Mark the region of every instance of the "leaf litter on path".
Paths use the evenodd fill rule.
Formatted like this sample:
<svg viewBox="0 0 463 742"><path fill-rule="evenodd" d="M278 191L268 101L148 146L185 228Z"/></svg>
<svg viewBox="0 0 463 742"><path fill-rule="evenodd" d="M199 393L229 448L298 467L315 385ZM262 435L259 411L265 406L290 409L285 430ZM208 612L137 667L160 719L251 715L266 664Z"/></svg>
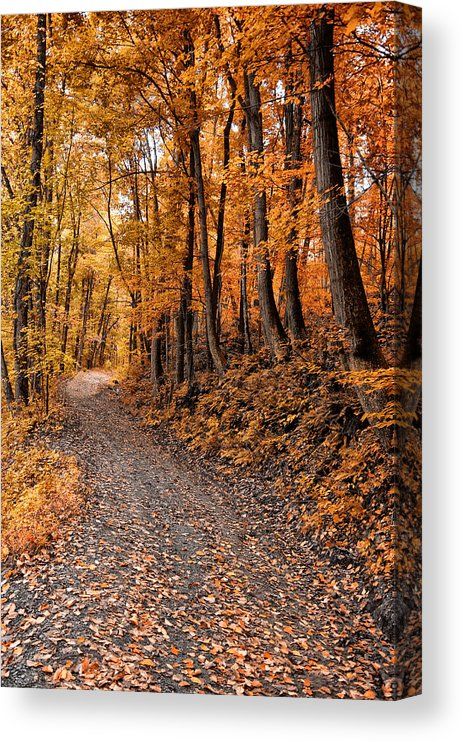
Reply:
<svg viewBox="0 0 463 742"><path fill-rule="evenodd" d="M347 572L316 560L307 542L297 541L266 502L265 484L213 475L187 454L172 448L166 440L140 427L108 385L109 375L93 371L79 374L67 385L67 422L49 445L76 456L85 471L90 493L84 517L74 520L48 550L22 557L6 569L3 601L3 685L225 694L374 698L381 693L380 669L389 659L391 650L366 613L359 612L356 598L349 586L353 581Z"/></svg>

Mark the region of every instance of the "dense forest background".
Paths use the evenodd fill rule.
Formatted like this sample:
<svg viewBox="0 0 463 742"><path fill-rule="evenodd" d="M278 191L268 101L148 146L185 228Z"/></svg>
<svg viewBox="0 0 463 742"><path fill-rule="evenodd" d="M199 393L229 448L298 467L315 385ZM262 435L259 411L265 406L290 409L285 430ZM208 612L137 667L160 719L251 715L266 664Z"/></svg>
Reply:
<svg viewBox="0 0 463 742"><path fill-rule="evenodd" d="M78 371L107 367L123 380L123 398L151 427L167 426L198 455L217 462L222 471L253 472L271 485L274 498L284 501L284 521L337 564L354 566L367 609L395 651L395 694L406 676L413 695L419 685L419 673L412 676L419 652L421 264L420 10L394 2L338 5L46 14L2 17L2 379L9 455L30 428L30 416L50 414L62 379ZM22 532L16 521L27 517L15 494L7 516L9 553L32 541L30 521ZM9 459L12 482L31 454L23 452ZM47 477L58 462L47 459Z"/></svg>

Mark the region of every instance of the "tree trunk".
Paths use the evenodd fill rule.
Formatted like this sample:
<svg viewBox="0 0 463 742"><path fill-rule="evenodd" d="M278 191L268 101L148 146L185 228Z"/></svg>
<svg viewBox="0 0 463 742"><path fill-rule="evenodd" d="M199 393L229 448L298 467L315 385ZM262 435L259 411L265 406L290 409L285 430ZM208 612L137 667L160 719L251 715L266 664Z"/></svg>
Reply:
<svg viewBox="0 0 463 742"><path fill-rule="evenodd" d="M230 135L233 122L235 106L235 102L232 101L223 134L223 168L224 174L220 190L217 223L217 238L213 278L213 303L217 324L219 338L220 332L218 320L221 283L221 263L223 255L225 231L224 232L226 198L227 194L227 184L225 178L226 172L230 159Z"/></svg>
<svg viewBox="0 0 463 742"><path fill-rule="evenodd" d="M287 250L285 257L285 266L284 287L286 303L285 312L285 319L287 328L290 336L293 341L299 341L304 339L306 335L305 326L300 295L298 275L298 256L297 249L292 247Z"/></svg>
<svg viewBox="0 0 463 742"><path fill-rule="evenodd" d="M272 357L280 357L285 354L287 337L278 313L273 290L272 275L268 251L268 232L266 191L257 186L254 190L253 214L254 218L254 239L257 274L259 305L265 342ZM253 159L251 167L256 171L264 149L260 93L259 87L255 82L255 73L245 72L244 81L246 92L244 110L247 125L249 149Z"/></svg>
<svg viewBox="0 0 463 742"><path fill-rule="evenodd" d="M311 101L314 144L314 157L317 189L320 199L320 216L322 236L330 279L334 315L339 324L348 332L347 360L351 369L379 368L385 365L369 308L359 266L346 200L340 154L335 103L333 44L333 8L325 8L322 15L310 23L309 62L311 85Z"/></svg>
<svg viewBox="0 0 463 742"><path fill-rule="evenodd" d="M80 218L80 213L73 228L73 238L67 265L67 280L64 303L64 315L61 340L61 348L60 371L62 373L65 367L65 358L67 347L69 328L69 321L72 291L72 286L77 265L79 250Z"/></svg>
<svg viewBox="0 0 463 742"><path fill-rule="evenodd" d="M158 320L156 328L154 328L151 341L151 380L154 392L157 392L164 378L164 373L162 363L162 355L163 333L164 318L161 316Z"/></svg>
<svg viewBox="0 0 463 742"><path fill-rule="evenodd" d="M103 335L103 331L107 318L106 311L109 297L109 293L112 281L112 277L110 275L106 288L100 314L97 330L97 337L93 343L92 350L89 357L89 367L93 368L97 361L99 355L99 349L101 346Z"/></svg>
<svg viewBox="0 0 463 742"><path fill-rule="evenodd" d="M421 364L422 352L422 268L420 259L416 281L416 285L413 305L408 330L404 351L399 366L405 368L419 368Z"/></svg>
<svg viewBox="0 0 463 742"><path fill-rule="evenodd" d="M52 236L51 231L52 224L50 211L46 215L46 223L39 237L39 248L37 258L39 269L39 276L36 283L35 338L35 351L37 362L37 367L32 379L32 383L36 392L45 394L46 390L42 386L44 381L43 377L48 375L46 364L47 346L46 341L47 319L47 295L49 278L51 247ZM50 210L53 201L53 185L54 151L53 140L46 144L45 151L48 151L48 163L44 173L44 181L42 185L43 201Z"/></svg>
<svg viewBox="0 0 463 742"><path fill-rule="evenodd" d="M207 214L203 180L199 132L197 127L192 133L191 140L194 158L200 231L200 249L203 277L206 313L206 330L208 346L215 369L219 374L223 374L226 366L226 359L220 347L216 324L216 320L212 292L212 285L209 262L208 236L207 225Z"/></svg>
<svg viewBox="0 0 463 742"><path fill-rule="evenodd" d="M117 323L117 318L110 327L109 323L111 318L111 313L107 313L105 316L101 333L101 340L99 344L98 353L96 357L95 361L98 367L103 367L105 362L105 354L107 342L107 338L110 331Z"/></svg>
<svg viewBox="0 0 463 742"><path fill-rule="evenodd" d="M28 329L29 300L31 288L30 267L30 261L35 225L35 209L38 203L41 181L41 167L43 151L44 107L46 72L46 14L38 14L37 19L37 41L36 68L34 92L34 120L30 135L32 150L30 166L31 179L29 192L26 198L23 227L22 231L18 263L18 271L14 294L14 306L15 312L13 342L14 349L16 378L15 383L17 400L27 404L29 399L28 365L29 359L27 333Z"/></svg>
<svg viewBox="0 0 463 742"><path fill-rule="evenodd" d="M193 157L196 186L196 197L198 206L200 251L203 279L206 319L206 338L213 365L219 375L224 373L226 366L226 358L221 348L217 331L209 257L206 198L205 194L200 143L200 126L198 118L198 109L195 88L190 88L190 109L191 123L190 144ZM187 57L186 65L193 68L195 64L195 54L193 41L189 30L184 30L185 44L185 53Z"/></svg>
<svg viewBox="0 0 463 742"><path fill-rule="evenodd" d="M81 325L81 329L76 340L76 351L75 355L76 367L80 369L83 365L83 359L86 334L94 283L94 275L93 271L89 271L82 281L82 302Z"/></svg>
<svg viewBox="0 0 463 742"><path fill-rule="evenodd" d="M3 342L1 342L1 368L2 384L5 397L8 407L11 407L15 400L14 395L13 389L10 381L6 359L4 353Z"/></svg>
<svg viewBox="0 0 463 742"><path fill-rule="evenodd" d="M287 186L287 194L290 213L290 223L287 238L288 249L285 256L284 277L284 287L286 304L285 313L286 325L290 336L293 341L302 340L306 334L299 289L298 272L297 230L296 225L299 204L301 200L302 180L299 175L293 175ZM286 95L290 100L285 103L284 117L285 127L285 170L298 170L301 166L301 144L303 113L302 101L294 101L293 73L288 70L288 80L286 88ZM292 54L290 48L287 55L287 67L292 63Z"/></svg>
<svg viewBox="0 0 463 742"><path fill-rule="evenodd" d="M239 318L238 330L241 350L246 354L252 354L253 350L249 322L249 311L247 285L247 263L249 246L250 226L249 214L246 214L244 222L244 230L243 237L241 241L240 270L240 295Z"/></svg>
<svg viewBox="0 0 463 742"><path fill-rule="evenodd" d="M181 305L175 319L176 335L176 347L175 372L176 384L180 385L184 382L185 376L185 321L183 313L182 300Z"/></svg>
<svg viewBox="0 0 463 742"><path fill-rule="evenodd" d="M195 170L194 155L192 147L190 148L189 185L187 247L183 267L183 275L179 311L177 317L177 344L176 367L176 378L177 384L181 384L186 379L189 383L193 377L193 350L192 333L193 319L191 306L192 300L192 275L194 255L195 233L195 191L194 186Z"/></svg>

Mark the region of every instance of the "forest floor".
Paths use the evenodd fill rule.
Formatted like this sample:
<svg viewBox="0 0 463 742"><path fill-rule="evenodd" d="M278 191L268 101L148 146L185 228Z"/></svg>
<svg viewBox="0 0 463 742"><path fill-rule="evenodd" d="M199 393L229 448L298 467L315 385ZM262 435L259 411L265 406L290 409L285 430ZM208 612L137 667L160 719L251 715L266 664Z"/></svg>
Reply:
<svg viewBox="0 0 463 742"><path fill-rule="evenodd" d="M358 610L358 596L347 590L345 568L319 561L307 542L290 532L267 485L257 480L216 473L161 432L146 430L121 402L119 388L104 371L81 372L65 385L67 415L61 431L51 433L47 442L53 449L75 455L84 472L88 493L85 511L71 521L47 550L6 563L3 605L4 635L3 685L153 691L381 698L384 671L391 649L367 612Z"/></svg>

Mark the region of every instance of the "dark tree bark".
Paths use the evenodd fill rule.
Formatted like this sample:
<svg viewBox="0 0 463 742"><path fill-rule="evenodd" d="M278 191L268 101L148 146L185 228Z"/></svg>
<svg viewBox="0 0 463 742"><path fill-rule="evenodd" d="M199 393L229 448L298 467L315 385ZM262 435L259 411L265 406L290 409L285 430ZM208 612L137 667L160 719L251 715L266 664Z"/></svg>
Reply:
<svg viewBox="0 0 463 742"><path fill-rule="evenodd" d="M53 201L54 149L53 139L48 139L44 145L44 152L49 154L41 185L42 192L41 197L46 207L45 225L41 231L38 247L37 261L39 268L39 274L37 282L37 289L35 313L35 344L36 370L32 377L32 381L36 393L42 394L48 410L48 381L49 365L47 361L46 325L47 321L47 293L51 266L50 265L52 233L51 208ZM52 17L50 13L46 17L48 41L49 46L52 40Z"/></svg>
<svg viewBox="0 0 463 742"><path fill-rule="evenodd" d="M266 344L271 356L278 357L285 355L287 338L277 308L273 291L272 272L268 252L268 238L267 201L266 192L256 188L254 195L253 211L254 223L254 239L260 315ZM244 98L237 92L238 88L230 66L226 63L226 73L232 100L238 100L243 111L247 128L249 149L254 159L253 170L257 167L264 150L260 92L259 86L255 81L255 72L244 71L244 86L245 94ZM219 18L215 13L214 20L217 40L220 53L224 54ZM234 19L238 30L242 32L242 22Z"/></svg>
<svg viewBox="0 0 463 742"><path fill-rule="evenodd" d="M414 299L407 335L404 351L399 366L405 368L411 368L420 367L422 356L422 269L421 260L418 269Z"/></svg>
<svg viewBox="0 0 463 742"><path fill-rule="evenodd" d="M360 271L345 194L338 135L335 101L333 45L333 9L325 7L323 13L310 24L309 43L309 63L311 83L311 100L315 167L317 188L321 202L320 213L322 236L330 279L334 315L339 324L348 332L348 344L347 359L351 369L378 368L385 365L372 319Z"/></svg>
<svg viewBox="0 0 463 742"><path fill-rule="evenodd" d="M176 319L177 331L176 370L176 383L181 384L185 379L190 382L193 377L194 366L193 361L193 346L192 335L193 319L191 306L192 300L192 274L194 255L195 233L195 191L194 187L195 169L193 150L190 146L189 183L188 210L188 224L186 252L183 267L183 276L181 290L179 311Z"/></svg>
<svg viewBox="0 0 463 742"><path fill-rule="evenodd" d="M302 340L306 335L300 295L298 276L298 266L297 233L296 224L298 209L301 200L302 180L300 176L294 174L287 185L288 202L290 210L290 224L287 236L288 249L285 256L284 277L284 286L286 303L285 314L286 325L290 336L293 341ZM301 166L301 144L303 113L302 101L293 101L294 94L293 73L289 70L286 88L286 95L289 99L285 104L284 112L285 134L285 170L298 170ZM287 66L291 66L292 60L291 48L287 55Z"/></svg>
<svg viewBox="0 0 463 742"><path fill-rule="evenodd" d="M200 139L200 125L198 119L198 113L196 93L193 87L190 91L190 112L192 125L190 136L190 143L193 156L196 187L196 198L198 206L199 233L200 253L202 269L206 318L206 334L207 344L214 368L220 376L224 373L226 366L226 358L221 348L217 330L215 310L213 300L213 290L209 259L208 229L207 220L207 209L202 166ZM185 40L185 52L188 56L187 61L187 66L193 67L195 62L194 45L189 31L185 30L184 34Z"/></svg>
<svg viewBox="0 0 463 742"><path fill-rule="evenodd" d="M1 370L2 384L5 397L8 407L11 407L15 400L13 389L10 381L6 359L4 353L3 342L1 342Z"/></svg>
<svg viewBox="0 0 463 742"><path fill-rule="evenodd" d="M83 365L84 350L87 330L88 321L89 317L95 277L93 271L89 271L82 281L82 298L81 321L81 328L76 339L76 343L75 360L77 368L81 368Z"/></svg>
<svg viewBox="0 0 463 742"><path fill-rule="evenodd" d="M285 354L287 337L278 312L273 291L272 274L268 251L267 192L256 187L254 194L253 212L254 220L254 240L257 269L257 277L259 304L263 333L267 347L272 357L280 357ZM245 72L244 79L245 92L244 111L246 119L249 149L253 159L252 168L256 168L264 150L260 91L253 72Z"/></svg>
<svg viewBox="0 0 463 742"><path fill-rule="evenodd" d="M128 346L129 354L129 360L131 363L133 356L137 350L137 326L133 319L130 323L129 336L129 342ZM131 303L132 311L132 318L136 307L132 299L132 305Z"/></svg>
<svg viewBox="0 0 463 742"><path fill-rule="evenodd" d="M15 374L16 400L27 404L29 400L29 390L28 371L29 357L27 335L29 315L29 299L31 290L30 261L35 225L35 211L38 201L41 183L41 166L43 153L44 107L46 75L46 14L38 14L37 19L37 35L36 68L34 92L34 119L30 134L31 148L30 177L30 188L25 201L24 221L21 238L18 265L18 271L14 294L14 304L15 314L13 334L13 341L15 361Z"/></svg>
<svg viewBox="0 0 463 742"><path fill-rule="evenodd" d="M189 302L189 307L186 315L185 332L185 378L190 384L193 380L194 376L194 356L193 335L194 313L191 307L191 295L190 293ZM192 289L192 285L190 282L190 290Z"/></svg>
<svg viewBox="0 0 463 742"><path fill-rule="evenodd" d="M106 330L109 320L109 314L106 313L109 297L109 293L112 281L112 276L110 276L107 283L104 296L97 328L97 337L93 342L91 351L89 355L88 367L93 369L100 355L100 349L103 342L103 333L105 328Z"/></svg>
<svg viewBox="0 0 463 742"><path fill-rule="evenodd" d="M137 315L137 310L140 300L140 296L138 291L132 289L130 284L126 278L126 274L124 270L113 224L112 211L112 190L113 186L112 169L112 156L111 149L107 140L106 144L107 148L108 182L108 190L106 202L106 224L110 238L118 271L125 288L130 298L132 313L130 326L128 347L129 351L129 359L131 362L133 354L137 351L139 332L139 325ZM137 263L139 259L138 247L134 253L135 271L138 272ZM142 345L144 341L140 337L140 341Z"/></svg>
<svg viewBox="0 0 463 742"><path fill-rule="evenodd" d="M4 165L1 165L1 173L2 179L7 190L9 196L12 200L14 197L14 192L10 181L5 168Z"/></svg>
<svg viewBox="0 0 463 742"><path fill-rule="evenodd" d="M217 235L216 250L214 262L213 283L213 304L216 316L219 337L220 337L218 317L221 285L221 262L223 257L225 232L224 228L225 218L225 211L227 192L227 184L224 178L221 184L219 199L218 213L217 222ZM230 135L233 122L235 107L235 102L233 99L229 112L223 134L223 164L224 176L230 160Z"/></svg>
<svg viewBox="0 0 463 742"><path fill-rule="evenodd" d="M250 330L249 317L249 310L247 284L247 263L249 246L250 230L250 222L249 215L247 212L244 221L244 230L243 237L241 241L240 260L240 294L239 317L238 327L240 348L246 354L252 354L253 350Z"/></svg>
<svg viewBox="0 0 463 742"><path fill-rule="evenodd" d="M111 317L111 313L108 312L104 317L103 324L101 330L101 334L99 342L97 346L97 352L93 361L92 362L92 366L104 367L105 359L105 355L107 340L108 335L110 330L115 323L111 327L109 324Z"/></svg>
<svg viewBox="0 0 463 742"><path fill-rule="evenodd" d="M34 320L36 325L35 332L36 338L34 352L36 356L37 369L33 375L31 382L37 394L46 391L41 387L48 372L46 365L46 359L47 347L46 342L47 320L47 297L50 269L52 230L50 215L48 214L47 222L40 235L37 259L39 267L39 274L36 284ZM42 199L48 209L52 206L53 198L54 145L52 140L46 143L45 149L48 153L48 165L45 169L42 186Z"/></svg>
<svg viewBox="0 0 463 742"><path fill-rule="evenodd" d="M179 385L183 383L185 379L185 323L182 309L183 309L181 305L175 320L176 334L176 357L175 370L176 384Z"/></svg>
<svg viewBox="0 0 463 742"><path fill-rule="evenodd" d="M136 287L133 293L132 300L135 314L134 329L134 349L139 345L140 355L140 361L143 366L150 361L150 342L146 334L143 329L144 324L143 317L144 297L142 289L143 285L141 281L142 267L143 237L137 236L133 251L133 272L136 278ZM144 224L140 199L140 192L138 176L138 152L132 158L132 165L134 173L131 183L134 220L140 224Z"/></svg>
<svg viewBox="0 0 463 742"><path fill-rule="evenodd" d="M80 213L73 227L73 238L67 262L67 279L64 302L64 314L61 339L61 350L60 371L63 372L65 367L65 358L67 347L69 328L69 321L72 293L73 282L78 260L79 250L80 218Z"/></svg>
<svg viewBox="0 0 463 742"><path fill-rule="evenodd" d="M212 285L209 262L208 236L207 223L207 213L203 177L199 133L199 129L194 129L191 138L194 157L200 234L200 249L203 277L206 314L206 329L208 346L215 369L220 375L224 373L226 365L226 360L220 346L216 325L215 309L213 304Z"/></svg>
<svg viewBox="0 0 463 742"><path fill-rule="evenodd" d="M164 317L162 315L158 320L156 327L153 331L151 342L151 380L153 387L153 391L156 393L163 382L164 378L164 374L162 362L162 348L164 336L163 331L163 327L165 323Z"/></svg>

